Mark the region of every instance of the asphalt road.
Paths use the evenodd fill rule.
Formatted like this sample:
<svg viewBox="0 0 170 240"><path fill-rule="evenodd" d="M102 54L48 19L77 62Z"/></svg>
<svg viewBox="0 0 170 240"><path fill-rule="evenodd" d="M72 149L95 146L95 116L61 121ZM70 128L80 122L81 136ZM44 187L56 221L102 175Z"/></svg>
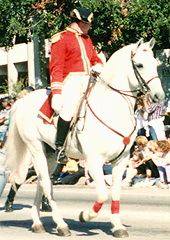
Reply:
<svg viewBox="0 0 170 240"><path fill-rule="evenodd" d="M121 207L121 216L122 222L127 228L130 237L124 239L131 240L170 240L170 189L165 190L153 187L145 188L127 188L122 190ZM112 236L111 229L111 225L109 221L110 209L110 202L111 198L104 204L97 218L92 220L91 222L81 223L78 220L79 213L83 210L90 208L95 200L95 189L96 188L82 185L77 185L73 186L54 186L54 197L57 202L65 220L68 224L72 234L70 237L67 237L68 240L103 240L116 239ZM24 184L20 189L17 194L14 205L15 211L11 213L6 213L4 210L4 205L10 186L8 183L0 200L0 240L40 240L54 240L63 238L56 233L55 226L50 213L41 212L41 217L46 229L46 233L33 233L30 229L32 223L30 215L30 210L36 189L36 184Z"/></svg>

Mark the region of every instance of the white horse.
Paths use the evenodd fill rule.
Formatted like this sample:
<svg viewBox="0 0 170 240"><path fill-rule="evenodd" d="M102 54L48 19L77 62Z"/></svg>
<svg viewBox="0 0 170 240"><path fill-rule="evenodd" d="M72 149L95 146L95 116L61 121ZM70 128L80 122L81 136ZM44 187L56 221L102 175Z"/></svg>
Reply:
<svg viewBox="0 0 170 240"><path fill-rule="evenodd" d="M78 159L86 159L90 173L96 184L97 200L91 208L81 212L79 219L83 222L89 221L97 215L103 204L108 198L109 191L105 183L102 167L106 161L112 161L113 185L111 188L112 199L111 206L111 223L113 227L113 236L118 237L127 237L128 235L125 226L122 225L119 214L121 186L122 177L129 157L130 149L134 142L136 135L136 121L134 115L134 108L138 91L141 90L144 94L149 93L151 99L155 102L163 100L165 96L157 72L157 64L152 51L155 42L154 39L144 43L142 38L137 43L126 46L114 53L105 65L103 73L97 80L93 87L87 92L81 112L79 120L74 124L73 131L69 133L66 145L66 152L68 156ZM57 225L58 234L61 236L68 236L71 234L68 226L62 217L52 196L51 183L49 175L54 171L56 164L55 160L47 161L44 143L55 149L55 145L56 127L52 124L44 123L38 112L47 97L48 90L42 89L29 94L23 99L16 101L13 107L8 139L6 145L6 162L11 169L11 181L21 184L25 179L29 163L32 161L35 167L38 177L37 194L32 209L32 217L33 221L32 228L36 233L44 230L42 223L39 216L39 208L43 191L48 199L51 206L53 219Z"/></svg>

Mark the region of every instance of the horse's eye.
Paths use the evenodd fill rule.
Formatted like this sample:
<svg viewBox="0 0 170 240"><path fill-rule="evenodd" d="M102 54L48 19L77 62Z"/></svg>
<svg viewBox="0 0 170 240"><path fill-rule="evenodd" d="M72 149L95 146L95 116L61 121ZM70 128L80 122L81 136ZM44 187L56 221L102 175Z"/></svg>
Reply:
<svg viewBox="0 0 170 240"><path fill-rule="evenodd" d="M143 68L143 64L139 63L138 64L137 62L136 67L141 68Z"/></svg>

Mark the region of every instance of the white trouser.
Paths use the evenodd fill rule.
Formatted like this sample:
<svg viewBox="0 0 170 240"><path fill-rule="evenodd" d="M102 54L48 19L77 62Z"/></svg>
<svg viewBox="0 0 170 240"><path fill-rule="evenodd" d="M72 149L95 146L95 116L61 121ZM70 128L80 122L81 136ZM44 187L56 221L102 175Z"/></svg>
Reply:
<svg viewBox="0 0 170 240"><path fill-rule="evenodd" d="M7 180L6 176L4 171L0 170L0 198L5 187Z"/></svg>
<svg viewBox="0 0 170 240"><path fill-rule="evenodd" d="M149 121L148 125L152 126L154 129L157 136L157 139L160 140L165 140L165 128L164 124L163 120L164 122L164 117L161 118L157 119L156 119Z"/></svg>
<svg viewBox="0 0 170 240"><path fill-rule="evenodd" d="M170 164L167 164L165 167L165 169L167 177L167 182L170 183Z"/></svg>
<svg viewBox="0 0 170 240"><path fill-rule="evenodd" d="M77 105L81 98L85 92L87 88L89 77L88 75L78 75L80 76L74 75L73 76L69 76L64 83L62 90L62 95L61 93L62 101L62 108L60 112L60 117L66 121L70 121L74 114L76 110Z"/></svg>

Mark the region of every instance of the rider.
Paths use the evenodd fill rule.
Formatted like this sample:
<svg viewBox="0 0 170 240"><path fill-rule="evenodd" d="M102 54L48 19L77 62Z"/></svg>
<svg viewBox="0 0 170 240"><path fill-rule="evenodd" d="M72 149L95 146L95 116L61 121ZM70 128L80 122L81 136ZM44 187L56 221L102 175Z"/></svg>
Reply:
<svg viewBox="0 0 170 240"><path fill-rule="evenodd" d="M78 102L80 98L85 91L87 86L90 73L92 70L96 72L101 73L103 68L103 64L100 58L98 57L93 45L92 41L88 35L87 36L88 31L91 27L91 23L93 18L93 13L88 9L81 7L82 8L74 9L71 13L71 24L67 27L65 31L55 34L52 38L51 52L50 69L51 80L52 98L52 107L59 115L57 126L57 134L55 143L56 145L56 155L60 163L64 163L68 161L64 151L63 146L66 137L69 129L70 123L75 111Z"/></svg>

